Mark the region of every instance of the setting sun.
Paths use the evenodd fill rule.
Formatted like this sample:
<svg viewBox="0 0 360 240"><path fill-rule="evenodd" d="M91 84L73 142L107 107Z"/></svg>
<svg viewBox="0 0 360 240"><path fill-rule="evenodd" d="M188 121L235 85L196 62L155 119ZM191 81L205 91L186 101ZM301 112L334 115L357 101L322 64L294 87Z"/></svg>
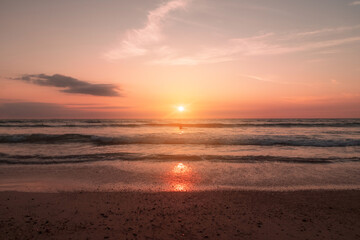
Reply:
<svg viewBox="0 0 360 240"><path fill-rule="evenodd" d="M179 112L183 112L185 110L184 106L178 106L177 109Z"/></svg>

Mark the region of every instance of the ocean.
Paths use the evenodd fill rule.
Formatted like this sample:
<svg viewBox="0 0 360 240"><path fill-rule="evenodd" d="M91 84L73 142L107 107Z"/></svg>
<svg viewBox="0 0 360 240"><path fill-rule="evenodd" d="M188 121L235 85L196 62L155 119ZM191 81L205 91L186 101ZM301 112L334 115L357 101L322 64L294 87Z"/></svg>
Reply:
<svg viewBox="0 0 360 240"><path fill-rule="evenodd" d="M313 189L326 188L347 189L360 188L360 119L232 119L186 120L179 120L0 120L0 190L50 191L77 190L91 190L108 191L115 190L184 191L214 189Z"/></svg>

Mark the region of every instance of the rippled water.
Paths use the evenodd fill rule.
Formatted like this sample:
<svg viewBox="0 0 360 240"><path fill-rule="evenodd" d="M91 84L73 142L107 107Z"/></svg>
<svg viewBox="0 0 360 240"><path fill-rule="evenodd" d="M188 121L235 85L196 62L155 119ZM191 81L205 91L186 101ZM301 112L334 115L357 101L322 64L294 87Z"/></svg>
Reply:
<svg viewBox="0 0 360 240"><path fill-rule="evenodd" d="M359 177L360 143L360 119L234 119L230 120L0 120L0 177L7 182L6 188L20 182L25 184L41 175L48 180L55 176L54 172L65 174L64 169L76 169L78 176L69 175L66 179L72 179L79 184L80 174L84 180L85 187L89 183L104 187L109 185L117 189L126 185L135 188L168 189L163 186L165 177L176 166L180 163L192 173L197 172L197 177L187 177L194 180L194 189L233 187L243 187L288 186L292 181L292 186L304 186L347 185L356 186L360 185ZM15 176L23 176L27 176L25 183ZM96 173L97 169L103 169L107 175ZM116 174L119 169L123 170L121 178ZM159 168L161 173L153 174ZM105 181L110 175L112 180ZM98 180L93 183L90 178ZM79 170L85 168L88 172ZM53 181L52 186L57 185Z"/></svg>

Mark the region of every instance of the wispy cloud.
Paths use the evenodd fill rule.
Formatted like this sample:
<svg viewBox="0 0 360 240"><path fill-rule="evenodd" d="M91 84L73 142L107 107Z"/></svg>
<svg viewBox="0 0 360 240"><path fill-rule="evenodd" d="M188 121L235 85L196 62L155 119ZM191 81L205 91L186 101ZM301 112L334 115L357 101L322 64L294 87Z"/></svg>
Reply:
<svg viewBox="0 0 360 240"><path fill-rule="evenodd" d="M262 82L272 83L279 84L284 84L288 85L289 84L294 85L298 85L309 86L311 85L303 82L285 81L280 81L273 77L265 77L253 75L248 75L244 74L239 76L246 79L254 80Z"/></svg>
<svg viewBox="0 0 360 240"><path fill-rule="evenodd" d="M242 75L240 76L248 79L255 80L263 82L281 83L283 82L276 81L268 78L264 78L259 76L251 75Z"/></svg>
<svg viewBox="0 0 360 240"><path fill-rule="evenodd" d="M351 6L360 5L360 1L354 1L348 4Z"/></svg>
<svg viewBox="0 0 360 240"><path fill-rule="evenodd" d="M221 46L203 48L197 53L182 56L177 54L175 50L169 51L168 55L162 55L150 62L154 64L173 65L193 65L213 63L237 60L245 56L276 55L310 51L318 50L323 51L327 48L339 46L360 41L360 36L344 37L335 38L333 35L331 40L325 39L321 40L312 38L313 35L319 35L327 33L331 33L334 35L339 32L352 30L360 28L358 24L357 26L341 27L337 28L316 30L307 32L300 32L289 34L281 34L269 33L247 38L238 38L226 40ZM299 36L303 37L300 42L299 40Z"/></svg>
<svg viewBox="0 0 360 240"><path fill-rule="evenodd" d="M173 11L185 8L188 4L190 0L171 0L148 12L147 20L143 28L128 30L118 46L109 51L105 54L105 58L109 60L115 60L147 55L152 57L148 64L167 65L192 65L216 63L239 60L243 57L249 56L272 55L288 54L300 52L313 51L327 51L331 48L360 41L360 36L354 32L360 30L360 25L317 29L299 32L283 33L269 33L243 38L228 38L221 36L222 40L218 44L205 46L203 45L196 50L188 53L186 49L173 47L172 42L168 41L163 30L165 21L173 19L177 22L189 24L196 27L204 28L203 24L174 17L170 15ZM355 5L358 1L351 3Z"/></svg>
<svg viewBox="0 0 360 240"><path fill-rule="evenodd" d="M316 30L304 32L300 32L295 35L298 36L305 36L318 35L323 34L330 33L330 34L343 32L345 31L349 31L353 30L360 29L360 25L357 25L353 26L348 26L333 28L327 28ZM360 1L359 2L360 4Z"/></svg>
<svg viewBox="0 0 360 240"><path fill-rule="evenodd" d="M20 77L14 78L10 78L14 80L19 80L38 85L43 86L49 86L54 87L61 88L60 92L71 93L84 94L98 96L120 96L120 93L118 92L119 88L118 86L111 84L95 84L80 80L71 77L58 74L51 75L41 74L25 74Z"/></svg>
<svg viewBox="0 0 360 240"><path fill-rule="evenodd" d="M160 42L163 38L162 30L163 26L165 20L171 12L186 6L189 0L173 0L161 5L157 8L149 12L147 16L147 21L144 27L139 29L132 29L127 31L124 38L117 47L105 53L105 58L112 60L122 59L128 57L145 55L149 50L149 45Z"/></svg>

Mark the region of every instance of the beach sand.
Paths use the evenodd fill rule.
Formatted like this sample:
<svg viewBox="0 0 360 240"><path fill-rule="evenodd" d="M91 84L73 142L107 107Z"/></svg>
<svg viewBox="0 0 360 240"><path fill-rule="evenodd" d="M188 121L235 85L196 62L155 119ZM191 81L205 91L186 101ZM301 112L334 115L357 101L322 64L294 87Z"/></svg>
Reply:
<svg viewBox="0 0 360 240"><path fill-rule="evenodd" d="M0 192L0 239L348 239L360 239L360 191L353 190L341 191L317 190L319 191L270 192L262 191L216 191L194 192L156 192L152 193L138 192L74 192L52 193Z"/></svg>

